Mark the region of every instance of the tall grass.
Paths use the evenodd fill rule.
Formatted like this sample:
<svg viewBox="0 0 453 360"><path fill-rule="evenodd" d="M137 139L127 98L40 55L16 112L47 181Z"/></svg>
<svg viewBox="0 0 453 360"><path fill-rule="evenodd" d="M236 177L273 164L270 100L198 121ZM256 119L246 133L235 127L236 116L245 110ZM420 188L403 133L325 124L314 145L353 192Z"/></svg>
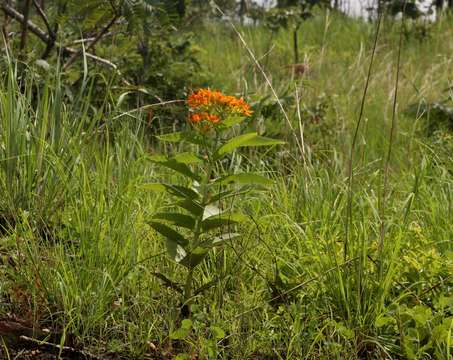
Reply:
<svg viewBox="0 0 453 360"><path fill-rule="evenodd" d="M424 43L410 37L401 48L404 64L398 87L398 137L393 140L388 176L389 188L384 215L380 210L380 192L392 115L398 31L384 21L376 51L353 161L354 195L349 203L348 171L349 153L371 57L373 24L325 13L305 22L301 29L301 50L307 57L311 72L298 79L286 67L291 57L291 39L285 30L273 34L263 28L240 28L246 44L266 71L298 137L302 125L308 155L305 162L291 136L286 148L266 152L254 151L236 153L241 167L270 174L275 184L268 190L253 193L236 205L252 218L241 231L246 237L212 253L198 271L198 278L216 285L196 297L193 307L194 330L183 342L172 342L168 336L180 326L178 301L168 281L181 282L185 274L164 256L164 244L146 223L153 213L171 204L160 195L145 190L146 183L175 176L156 170L147 157L152 148L139 111L129 116L110 102L109 88L103 100L91 99L90 74L86 75L81 91L73 102L66 98L58 74L20 77L14 64L9 63L0 85L0 217L2 221L0 252L9 258L1 267L2 312L13 312L38 327L49 327L64 340L72 337L95 352L116 351L128 358L141 358L155 350L169 357L179 352L197 353L203 358L285 358L300 359L419 358L426 355L443 359L451 353L451 316L453 209L453 164L448 150L448 133L438 141L423 134L423 120L404 113L406 106L445 97L444 89L451 84L452 22L444 21L432 26L432 38ZM209 86L235 93L245 93L257 108L252 128L286 137L286 121L276 109L271 89L230 27L212 23L198 33L199 58L209 76ZM345 221L349 221L349 257L344 258ZM225 338L216 340L211 331L213 325L225 330ZM385 241L379 249L383 215L385 219ZM155 276L166 273L167 283ZM344 218L350 205L350 218Z"/></svg>

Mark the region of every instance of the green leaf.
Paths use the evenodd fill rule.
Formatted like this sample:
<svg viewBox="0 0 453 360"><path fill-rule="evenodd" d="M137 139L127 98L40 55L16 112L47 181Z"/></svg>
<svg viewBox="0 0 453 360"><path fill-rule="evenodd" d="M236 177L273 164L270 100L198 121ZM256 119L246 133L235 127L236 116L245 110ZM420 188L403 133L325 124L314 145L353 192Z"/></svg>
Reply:
<svg viewBox="0 0 453 360"><path fill-rule="evenodd" d="M242 123L245 119L245 117L241 116L230 116L221 122L221 126L227 128L229 128L235 125Z"/></svg>
<svg viewBox="0 0 453 360"><path fill-rule="evenodd" d="M162 156L158 155L150 158L150 160L162 166L166 167L194 180L200 181L200 177L192 172L191 170L185 163L179 162L175 159L167 159Z"/></svg>
<svg viewBox="0 0 453 360"><path fill-rule="evenodd" d="M217 216L222 213L222 210L220 209L216 206L212 204L209 204L204 207L203 213L202 220L204 220L212 216Z"/></svg>
<svg viewBox="0 0 453 360"><path fill-rule="evenodd" d="M256 137L246 142L247 143L241 146L265 146L282 145L286 142L279 140L265 137L259 136Z"/></svg>
<svg viewBox="0 0 453 360"><path fill-rule="evenodd" d="M241 236L241 234L237 233L226 233L216 237L212 240L212 245L210 246L218 246L222 245L227 242Z"/></svg>
<svg viewBox="0 0 453 360"><path fill-rule="evenodd" d="M190 355L187 353L181 353L177 354L174 358L174 360L186 360L190 359Z"/></svg>
<svg viewBox="0 0 453 360"><path fill-rule="evenodd" d="M188 268L193 268L195 267L203 261L207 254L209 250L209 248L203 247L197 247L194 249L181 260L180 263Z"/></svg>
<svg viewBox="0 0 453 360"><path fill-rule="evenodd" d="M207 219L202 222L202 229L207 231L215 228L225 226L237 224L237 223L247 221L248 219L244 214L238 213L225 213L218 216L213 216Z"/></svg>
<svg viewBox="0 0 453 360"><path fill-rule="evenodd" d="M182 319L181 327L170 334L170 338L174 340L182 340L188 337L192 328L192 321L189 319L184 319L183 321Z"/></svg>
<svg viewBox="0 0 453 360"><path fill-rule="evenodd" d="M151 227L164 236L168 239L182 246L186 246L188 244L188 240L183 237L183 236L173 229L168 226L158 222L152 221L148 221L148 223Z"/></svg>
<svg viewBox="0 0 453 360"><path fill-rule="evenodd" d="M176 161L180 163L189 164L198 163L202 163L203 161L201 158L192 153L188 152L184 152L176 155L172 158Z"/></svg>
<svg viewBox="0 0 453 360"><path fill-rule="evenodd" d="M156 213L153 217L154 219L165 220L177 226L184 227L189 229L193 229L195 225L195 219L192 217L188 215L178 213L174 213L164 212L162 213Z"/></svg>
<svg viewBox="0 0 453 360"><path fill-rule="evenodd" d="M224 338L225 338L225 333L223 329L217 326L212 325L211 327L210 325L210 329L213 335L216 340L220 340Z"/></svg>
<svg viewBox="0 0 453 360"><path fill-rule="evenodd" d="M211 197L208 202L209 204L218 202L224 198L232 196L234 193L234 191L232 190L225 190L227 191L219 192ZM219 184L214 184L216 183L212 184L217 188L219 187Z"/></svg>
<svg viewBox="0 0 453 360"><path fill-rule="evenodd" d="M151 190L161 192L166 192L172 195L184 198L195 199L199 198L199 194L193 190L189 188L181 186L161 183L148 183L141 186L147 190Z"/></svg>
<svg viewBox="0 0 453 360"><path fill-rule="evenodd" d="M176 202L176 205L186 210L190 213L196 217L200 216L203 212L204 211L204 207L202 205L195 201L193 201L189 199L187 199L180 201Z"/></svg>
<svg viewBox="0 0 453 360"><path fill-rule="evenodd" d="M243 185L258 185L269 186L273 184L273 181L261 175L254 173L241 173L227 176L216 180L214 184L221 184L225 185L228 184L235 183Z"/></svg>
<svg viewBox="0 0 453 360"><path fill-rule="evenodd" d="M232 151L239 147L243 146L249 141L250 141L258 136L257 133L249 133L241 135L240 135L231 139L226 143L220 147L217 151L216 157L220 157L222 155Z"/></svg>
<svg viewBox="0 0 453 360"><path fill-rule="evenodd" d="M174 241L168 238L166 238L166 242L165 243L167 251L171 259L178 263L180 263L187 255L187 253L185 249Z"/></svg>
<svg viewBox="0 0 453 360"><path fill-rule="evenodd" d="M217 150L216 154L214 158L217 159L223 155L232 151L240 147L257 146L268 146L275 145L284 144L284 142L280 140L273 139L260 136L256 133L248 133L246 134L240 135L231 139Z"/></svg>

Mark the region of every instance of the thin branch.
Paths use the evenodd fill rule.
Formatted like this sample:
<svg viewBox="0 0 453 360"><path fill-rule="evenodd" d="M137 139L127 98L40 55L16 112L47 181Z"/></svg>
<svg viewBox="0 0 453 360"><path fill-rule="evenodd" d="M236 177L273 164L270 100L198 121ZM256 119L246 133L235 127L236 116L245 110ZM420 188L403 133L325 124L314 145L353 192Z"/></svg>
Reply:
<svg viewBox="0 0 453 360"><path fill-rule="evenodd" d="M116 13L115 15L112 19L99 33L89 45L86 49L85 51L88 51L93 48L100 39L106 34L107 34L111 26L113 26L119 16ZM72 64L73 64L76 59L83 54L83 48L80 50L71 57L64 66L63 69L65 70Z"/></svg>
<svg viewBox="0 0 453 360"><path fill-rule="evenodd" d="M29 19L26 24L29 30L45 43L49 45L52 40L47 33L40 28L34 23ZM24 16L12 7L5 3L1 3L0 5L2 9L5 13L19 22L23 23L24 19ZM85 56L90 59L101 64L112 68L116 70L117 66L113 63L105 59L89 53L85 53ZM64 54L74 54L79 52L79 51L70 47L61 46L61 49Z"/></svg>
<svg viewBox="0 0 453 360"><path fill-rule="evenodd" d="M40 6L36 0L32 0L35 7L38 13L44 22L46 27L48 31L49 37L51 37L55 38L56 36L56 35L52 29L49 22L47 17L43 10Z"/></svg>
<svg viewBox="0 0 453 360"><path fill-rule="evenodd" d="M12 7L3 1L0 5L5 14L6 14L12 18L19 22L24 23L24 16ZM49 36L35 24L30 20L28 20L26 24L29 30L33 33L44 42L48 43L49 41Z"/></svg>
<svg viewBox="0 0 453 360"><path fill-rule="evenodd" d="M58 26L55 27L55 30L52 29L49 22L47 17L42 8L38 3L36 0L33 0L33 3L38 12L38 13L43 20L48 31L49 39L47 43L46 49L44 51L41 57L42 59L46 59L50 54L55 45L56 40L57 36L56 31L57 33Z"/></svg>

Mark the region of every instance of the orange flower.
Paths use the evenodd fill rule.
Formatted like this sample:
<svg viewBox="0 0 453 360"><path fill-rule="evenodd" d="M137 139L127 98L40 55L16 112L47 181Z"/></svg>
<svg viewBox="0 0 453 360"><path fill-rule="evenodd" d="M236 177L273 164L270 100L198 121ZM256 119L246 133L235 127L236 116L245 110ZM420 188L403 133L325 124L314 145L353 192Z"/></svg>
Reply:
<svg viewBox="0 0 453 360"><path fill-rule="evenodd" d="M197 113L195 113L190 116L190 122L193 123L199 123L202 119L202 118L201 114Z"/></svg>
<svg viewBox="0 0 453 360"><path fill-rule="evenodd" d="M187 101L189 106L190 107L195 110L202 110L211 114L214 112L221 115L238 114L249 117L252 113L249 106L242 97L238 98L231 96L224 95L219 91L213 91L209 89L199 89L198 91L194 92L189 96ZM206 118L209 122L216 123L220 121L219 116L212 118Z"/></svg>
<svg viewBox="0 0 453 360"><path fill-rule="evenodd" d="M191 115L189 120L190 122L195 124L200 122L203 121L207 121L213 124L216 124L220 122L220 120L219 116L205 112L200 112L202 113L195 113Z"/></svg>

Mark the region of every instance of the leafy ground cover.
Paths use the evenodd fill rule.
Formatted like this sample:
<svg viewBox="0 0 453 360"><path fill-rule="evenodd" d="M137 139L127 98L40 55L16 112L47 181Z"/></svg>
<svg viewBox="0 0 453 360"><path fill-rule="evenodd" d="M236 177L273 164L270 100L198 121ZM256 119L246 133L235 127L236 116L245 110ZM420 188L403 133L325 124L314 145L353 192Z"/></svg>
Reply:
<svg viewBox="0 0 453 360"><path fill-rule="evenodd" d="M292 64L292 34L284 28L277 32L261 27L234 27L230 24L209 23L197 30L194 51L203 71L199 84L247 99L254 113L238 129L285 141L265 148L238 148L221 163L220 169L232 173L249 172L271 179L273 183L244 190L245 194L228 202L228 206L248 218L236 226L241 236L209 251L191 274L195 292L190 292L190 312L184 311L187 300L179 294L189 272L167 256L164 239L151 221L156 214L175 210L175 200L149 185L157 182L189 187L187 177L159 165L158 157L185 153L194 147L183 142L162 143L154 135L175 132L177 125L163 123L159 129L150 127L148 110L124 110L108 88L102 98L92 98L98 80L96 72L86 71L77 92L69 100L58 71L27 72L7 58L0 89L0 230L1 357L23 356L12 348L25 336L50 342L54 356L117 358L350 359L450 359L453 353L453 173L451 111L453 104L453 21L448 16L429 26L428 39L407 28L400 48L398 23L383 21L373 52L376 25L323 12L300 25L299 38L303 64ZM12 332L12 325L26 330ZM398 73L398 50L401 59Z"/></svg>

